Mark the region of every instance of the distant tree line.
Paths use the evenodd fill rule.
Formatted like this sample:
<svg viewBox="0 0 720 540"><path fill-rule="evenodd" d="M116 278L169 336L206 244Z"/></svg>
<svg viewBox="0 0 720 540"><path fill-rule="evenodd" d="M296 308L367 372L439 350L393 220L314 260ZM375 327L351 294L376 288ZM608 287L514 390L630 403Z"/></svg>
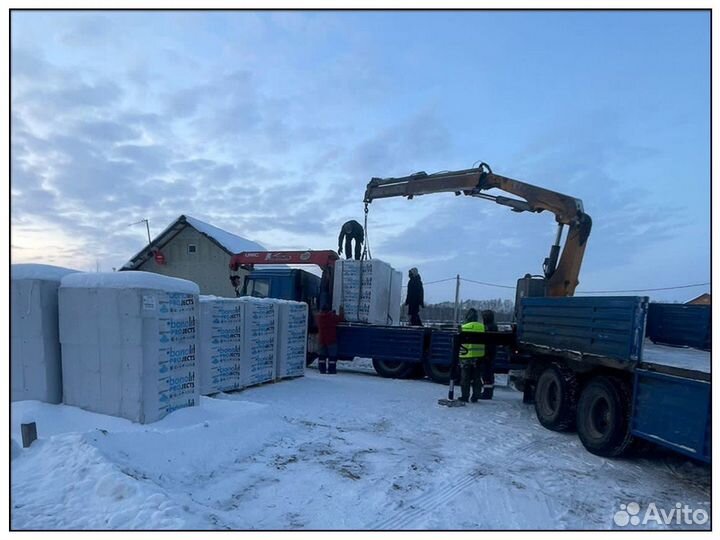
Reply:
<svg viewBox="0 0 720 540"><path fill-rule="evenodd" d="M497 298L498 299L476 300L467 300L461 301L459 308L459 318L461 323L464 318L465 314L470 308L474 308L479 311L489 309L495 311L496 322L512 322L514 311L514 304L513 300ZM421 309L420 315L423 321L448 324L453 323L455 310L455 303L450 301L433 304L426 304L426 307ZM401 322L407 322L407 308L403 308L401 316Z"/></svg>

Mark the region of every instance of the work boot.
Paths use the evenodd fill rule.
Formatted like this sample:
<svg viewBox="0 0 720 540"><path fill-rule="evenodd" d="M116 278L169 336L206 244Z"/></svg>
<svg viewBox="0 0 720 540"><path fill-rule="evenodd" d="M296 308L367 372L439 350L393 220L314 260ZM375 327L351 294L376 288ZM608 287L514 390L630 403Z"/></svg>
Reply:
<svg viewBox="0 0 720 540"><path fill-rule="evenodd" d="M335 374L337 373L336 369L337 361L335 360L331 360L329 361L328 370L328 374Z"/></svg>
<svg viewBox="0 0 720 540"><path fill-rule="evenodd" d="M327 360L325 359L318 359L318 367L321 374L326 374L327 372Z"/></svg>
<svg viewBox="0 0 720 540"><path fill-rule="evenodd" d="M474 395L473 395L470 400L470 402L475 403L478 401L478 397Z"/></svg>
<svg viewBox="0 0 720 540"><path fill-rule="evenodd" d="M468 401L468 397L464 396L460 396L458 399L458 401L465 403L469 402Z"/></svg>
<svg viewBox="0 0 720 540"><path fill-rule="evenodd" d="M469 401L471 385L472 367L468 365L462 365L461 370L461 400L467 403Z"/></svg>

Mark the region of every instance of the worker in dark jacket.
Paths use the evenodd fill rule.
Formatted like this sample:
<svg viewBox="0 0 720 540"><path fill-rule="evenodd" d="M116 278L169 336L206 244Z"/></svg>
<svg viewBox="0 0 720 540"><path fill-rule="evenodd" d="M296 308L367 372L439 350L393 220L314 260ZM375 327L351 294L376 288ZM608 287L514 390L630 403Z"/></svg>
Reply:
<svg viewBox="0 0 720 540"><path fill-rule="evenodd" d="M482 394L482 384L481 371L483 367L486 350L485 344L462 344L460 350L461 382L461 396L459 400L466 403L469 400L476 403ZM470 308L466 314L465 321L461 328L463 332L484 332L486 329L484 323L478 321L478 313L474 308ZM469 394L472 386L472 398Z"/></svg>
<svg viewBox="0 0 720 540"><path fill-rule="evenodd" d="M405 304L408 308L409 324L413 326L423 326L419 314L420 307L424 307L424 290L421 278L417 268L411 268L409 271L409 279L407 289L407 294Z"/></svg>
<svg viewBox="0 0 720 540"><path fill-rule="evenodd" d="M338 241L338 254L342 256L343 250L343 239L345 242L345 249L346 259L350 259L353 255L351 241L355 240L354 251L354 260L361 260L361 255L362 245L364 241L364 233L363 226L355 220L350 220L343 224Z"/></svg>
<svg viewBox="0 0 720 540"><path fill-rule="evenodd" d="M339 315L332 311L329 305L326 304L322 306L320 313L316 314L316 324L318 328L318 365L320 373L336 374L337 354L337 325L345 320L343 306L339 306Z"/></svg>
<svg viewBox="0 0 720 540"><path fill-rule="evenodd" d="M492 399L494 391L494 369L496 350L496 344L487 344L485 347L485 356L482 362L482 391L479 399L488 400ZM491 310L483 310L482 315L485 331L492 332L497 332L498 328L495 322L495 313Z"/></svg>

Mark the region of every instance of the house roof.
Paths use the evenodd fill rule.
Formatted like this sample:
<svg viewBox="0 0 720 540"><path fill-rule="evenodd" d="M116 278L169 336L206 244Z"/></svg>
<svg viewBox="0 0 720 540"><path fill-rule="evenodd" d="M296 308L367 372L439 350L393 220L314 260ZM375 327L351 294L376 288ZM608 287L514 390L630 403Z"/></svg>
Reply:
<svg viewBox="0 0 720 540"><path fill-rule="evenodd" d="M709 304L710 300L711 302L711 297L710 293L704 293L700 295L691 299L684 303L689 304L698 303L699 301L703 301L707 300Z"/></svg>
<svg viewBox="0 0 720 540"><path fill-rule="evenodd" d="M181 215L139 252L132 257L121 269L126 270L136 269L151 257L154 249L161 249L186 227L190 226L205 236L230 255L245 251L264 251L265 249L262 245L231 233L188 215Z"/></svg>

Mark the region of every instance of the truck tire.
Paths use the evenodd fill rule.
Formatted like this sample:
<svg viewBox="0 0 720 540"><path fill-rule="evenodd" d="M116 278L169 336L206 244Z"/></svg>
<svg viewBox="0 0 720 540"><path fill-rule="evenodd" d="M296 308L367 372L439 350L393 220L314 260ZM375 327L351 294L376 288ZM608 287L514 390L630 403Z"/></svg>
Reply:
<svg viewBox="0 0 720 540"><path fill-rule="evenodd" d="M423 363L424 372L427 376L430 379L434 382L445 385L449 384L449 380L451 365L443 365L433 364L430 360L426 358Z"/></svg>
<svg viewBox="0 0 720 540"><path fill-rule="evenodd" d="M631 446L633 439L631 432L631 392L629 386L619 378L607 376L597 376L583 390L578 403L577 412L577 423L578 435L584 447L591 453L605 457L616 457L622 455Z"/></svg>
<svg viewBox="0 0 720 540"><path fill-rule="evenodd" d="M373 359L373 366L378 375L387 378L405 379L410 378L416 368L417 364L415 363L397 361L383 360L379 360Z"/></svg>
<svg viewBox="0 0 720 540"><path fill-rule="evenodd" d="M555 431L569 431L575 428L577 400L577 380L575 374L570 370L558 364L552 364L542 372L535 386L534 398L536 414L539 421L545 428Z"/></svg>

